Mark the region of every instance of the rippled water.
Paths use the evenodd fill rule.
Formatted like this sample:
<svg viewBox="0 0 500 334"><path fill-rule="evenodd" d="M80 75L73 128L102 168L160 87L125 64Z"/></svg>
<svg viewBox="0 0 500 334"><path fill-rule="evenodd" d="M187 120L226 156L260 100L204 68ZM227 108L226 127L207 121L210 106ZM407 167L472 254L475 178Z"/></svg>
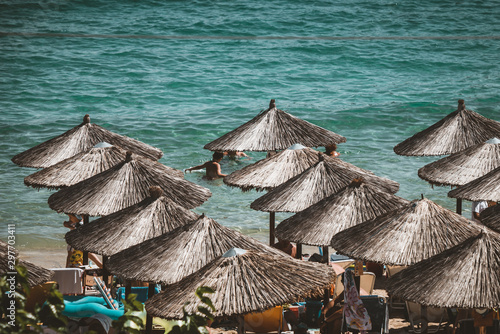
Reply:
<svg viewBox="0 0 500 334"><path fill-rule="evenodd" d="M0 2L0 107L2 111L0 138L0 162L2 174L0 181L0 225L15 224L18 246L28 248L64 248L64 216L48 209L49 190L36 191L23 185L23 178L36 170L16 166L9 160L12 156L80 124L84 114L89 113L92 121L112 131L138 139L163 150L162 163L182 170L209 159L211 154L202 147L207 143L240 125L267 107L270 99L275 97L278 107L296 116L345 136L348 142L339 146L343 159L401 183L399 195L408 199L419 198L422 194L448 208L454 209L454 201L445 197L450 188L433 188L417 177L417 170L438 157L401 157L393 153L392 147L455 110L459 98L465 99L467 108L499 121L500 55L500 13L497 1L284 1L52 1L30 2L13 0ZM225 186L222 181L208 182L202 180L202 173L191 173L186 178L211 189L213 197L194 211L206 214L221 223L263 240L267 240L268 214L251 210L249 204L263 193L241 191ZM262 153L250 153L252 160L222 163L223 172L229 173L262 158ZM8 234L5 227L0 236L4 240ZM277 214L278 220L288 216Z"/></svg>

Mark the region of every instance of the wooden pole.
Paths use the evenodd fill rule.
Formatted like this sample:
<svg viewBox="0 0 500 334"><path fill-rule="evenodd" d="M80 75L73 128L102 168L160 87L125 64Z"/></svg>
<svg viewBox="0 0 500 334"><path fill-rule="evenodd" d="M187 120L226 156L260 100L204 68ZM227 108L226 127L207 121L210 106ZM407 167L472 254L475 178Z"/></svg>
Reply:
<svg viewBox="0 0 500 334"><path fill-rule="evenodd" d="M273 246L275 243L275 212L270 212L270 222L269 220L270 226L270 235L269 240L270 246Z"/></svg>
<svg viewBox="0 0 500 334"><path fill-rule="evenodd" d="M302 259L302 245L301 243L297 243L296 246L296 254L295 258L298 259Z"/></svg>
<svg viewBox="0 0 500 334"><path fill-rule="evenodd" d="M152 333L152 331L153 317L149 314L147 314L146 323L146 333L148 334ZM149 282L148 287L148 299L150 298L154 295L155 289L155 284L151 282Z"/></svg>
<svg viewBox="0 0 500 334"><path fill-rule="evenodd" d="M125 299L127 299L127 298L131 293L131 281L129 280L128 279L125 283Z"/></svg>
<svg viewBox="0 0 500 334"><path fill-rule="evenodd" d="M327 246L323 246L323 262L327 265L329 265L329 256L330 258L329 251L329 247ZM326 307L330 301L330 288L326 288L325 290L324 297L323 305Z"/></svg>
<svg viewBox="0 0 500 334"><path fill-rule="evenodd" d="M88 251L84 251L83 254L83 265L85 266L89 264L88 253ZM83 222L84 224L88 224L89 222L89 216L87 215L83 215Z"/></svg>
<svg viewBox="0 0 500 334"><path fill-rule="evenodd" d="M462 200L461 198L457 198L456 201L456 213L460 214L461 216L462 212Z"/></svg>

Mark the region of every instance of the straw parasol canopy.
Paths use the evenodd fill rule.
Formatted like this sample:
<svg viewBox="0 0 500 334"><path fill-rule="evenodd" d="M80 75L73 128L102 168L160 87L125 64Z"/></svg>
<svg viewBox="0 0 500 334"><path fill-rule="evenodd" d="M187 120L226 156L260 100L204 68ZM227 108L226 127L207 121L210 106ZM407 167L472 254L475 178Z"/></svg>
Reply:
<svg viewBox="0 0 500 334"><path fill-rule="evenodd" d="M414 265L398 273L389 279L387 289L390 294L411 301L428 306L468 309L476 308L497 309L500 305L500 255L500 235L496 232L484 227L482 232L475 236L468 239L454 247Z"/></svg>
<svg viewBox="0 0 500 334"><path fill-rule="evenodd" d="M224 183L233 187L239 187L244 191L248 191L252 189L259 191L266 190L270 190L302 172L313 165L318 162L318 151L296 143L289 148L267 158L260 160L253 164L247 166L230 174L223 179Z"/></svg>
<svg viewBox="0 0 500 334"><path fill-rule="evenodd" d="M464 185L460 186L455 189L448 192L448 197L455 198L465 199L471 201L478 201L487 200L496 202L500 201L500 167L497 168L486 174Z"/></svg>
<svg viewBox="0 0 500 334"><path fill-rule="evenodd" d="M495 205L487 208L483 211L481 213L481 223L490 228L498 232L500 232L500 205Z"/></svg>
<svg viewBox="0 0 500 334"><path fill-rule="evenodd" d="M60 135L18 154L12 158L12 161L19 166L26 167L43 168L48 167L79 153L90 149L99 142L106 142L157 161L164 154L158 149L134 139L114 133L95 124L90 123L90 115L85 115L81 124Z"/></svg>
<svg viewBox="0 0 500 334"><path fill-rule="evenodd" d="M429 164L423 167L418 170L418 175L421 179L425 180L434 185L443 186L447 185L454 186L463 185L486 174L495 168L500 167L500 140L494 138L482 143L478 144Z"/></svg>
<svg viewBox="0 0 500 334"><path fill-rule="evenodd" d="M283 257L251 250L247 251L233 248L197 272L170 286L165 291L150 298L145 304L147 314L168 319L182 319L184 305L187 313L195 313L201 301L194 295L194 291L200 286L206 286L211 288L216 292L209 296L215 308L214 316L218 317L242 315L252 312L260 312L275 306L298 301L305 297L321 295L334 281L336 276L332 268L323 264L297 260L290 257Z"/></svg>
<svg viewBox="0 0 500 334"><path fill-rule="evenodd" d="M160 282L164 284L172 284L197 271L233 247L238 247L253 250L258 250L283 257L290 257L277 249L266 245L254 239L219 224L212 219L202 215L197 220L157 237L145 241L122 251L110 257L107 269L112 273L129 280L135 280L155 282Z"/></svg>
<svg viewBox="0 0 500 334"><path fill-rule="evenodd" d="M18 264L25 267L28 273L27 279L30 286L35 286L47 282L51 280L54 274L54 272L50 270L36 265L28 261L22 260L18 260ZM9 262L9 255L14 256L17 260L19 253L14 249L9 249L9 245L5 242L0 240L0 275L11 272L15 272L15 268Z"/></svg>
<svg viewBox="0 0 500 334"><path fill-rule="evenodd" d="M276 229L276 236L281 239L303 244L318 246L329 245L333 236L339 232L358 224L381 215L386 212L394 210L410 202L405 199L391 194L377 188L372 184L365 183L363 179L354 179L351 184L338 192L331 195L323 199L306 209L282 221Z"/></svg>
<svg viewBox="0 0 500 334"><path fill-rule="evenodd" d="M104 216L138 203L146 198L149 194L149 187L158 186L164 191L164 195L175 203L189 209L199 206L211 196L211 192L207 189L191 182L177 177L171 174L171 169L158 162L127 152L125 160L111 168L103 172L69 187L65 188L50 196L48 202L50 208L59 212L93 216Z"/></svg>
<svg viewBox="0 0 500 334"><path fill-rule="evenodd" d="M326 146L335 143L342 143L346 141L346 138L333 132L300 119L290 114L276 108L275 101L276 100L272 99L268 108L246 123L217 139L205 145L204 148L213 151L266 151L283 150L297 143L310 147Z"/></svg>
<svg viewBox="0 0 500 334"><path fill-rule="evenodd" d="M480 232L479 226L462 216L442 207L427 199L417 200L412 201L402 207L360 224L356 225L337 234L332 238L330 245L340 253L357 259L389 265L411 265L437 254L462 242Z"/></svg>
<svg viewBox="0 0 500 334"><path fill-rule="evenodd" d="M66 233L65 238L68 244L77 249L107 256L110 256L132 246L147 240L161 235L193 221L199 217L197 214L174 203L169 199L163 195L163 190L159 187L155 186L150 188L150 196L139 203L119 211L90 222Z"/></svg>
<svg viewBox="0 0 500 334"><path fill-rule="evenodd" d="M466 109L464 100L460 99L458 102L458 109L423 131L417 133L411 137L398 144L394 148L394 152L399 155L410 156L428 156L445 155L461 151L471 146L484 142L493 137L500 137L500 122L489 119L473 111Z"/></svg>
<svg viewBox="0 0 500 334"><path fill-rule="evenodd" d="M88 151L82 152L53 165L28 176L24 180L25 185L37 188L59 189L70 186L100 173L114 166L125 159L126 155L126 151L116 146L105 143L99 143ZM184 176L182 171L165 166L167 170L170 169L172 175L183 178Z"/></svg>
<svg viewBox="0 0 500 334"><path fill-rule="evenodd" d="M395 181L361 172L347 168L336 162L342 162L337 158L328 158L321 153L317 163L300 174L280 185L251 203L251 208L255 210L270 212L298 212L303 210L350 184L352 180L359 177L363 177L367 183L372 183L388 192L395 193L399 190L399 184Z"/></svg>

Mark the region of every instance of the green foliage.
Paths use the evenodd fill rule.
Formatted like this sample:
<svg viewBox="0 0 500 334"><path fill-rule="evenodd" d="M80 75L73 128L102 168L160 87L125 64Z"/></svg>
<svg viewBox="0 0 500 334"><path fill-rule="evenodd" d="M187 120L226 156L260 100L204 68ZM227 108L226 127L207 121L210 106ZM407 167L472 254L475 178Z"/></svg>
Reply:
<svg viewBox="0 0 500 334"><path fill-rule="evenodd" d="M144 324L142 318L137 315L144 311L144 305L140 302L136 300L136 294L131 294L127 296L126 300L123 301L125 313L119 319L112 322L112 326L115 330L116 333L123 334L121 333L139 334L143 328Z"/></svg>
<svg viewBox="0 0 500 334"><path fill-rule="evenodd" d="M207 293L209 294L214 293L214 290L208 287L203 286L196 289L195 294L205 306L198 306L198 312L201 314L188 314L185 309L185 307L188 303L183 307L183 324L174 326L168 334L202 334L206 333L205 327L208 323L209 320L213 320L215 318L211 312L215 311L215 307L214 307L210 298L203 295Z"/></svg>
<svg viewBox="0 0 500 334"><path fill-rule="evenodd" d="M1 315L0 324L0 332L5 333L27 333L42 332L40 324L42 323L46 326L58 332L64 332L67 320L61 313L64 308L64 302L61 293L53 286L49 293L47 301L43 306L37 305L33 314L25 309L27 298L30 292L30 287L27 278L27 271L25 267L16 264L14 271L4 273L0 278L0 311Z"/></svg>

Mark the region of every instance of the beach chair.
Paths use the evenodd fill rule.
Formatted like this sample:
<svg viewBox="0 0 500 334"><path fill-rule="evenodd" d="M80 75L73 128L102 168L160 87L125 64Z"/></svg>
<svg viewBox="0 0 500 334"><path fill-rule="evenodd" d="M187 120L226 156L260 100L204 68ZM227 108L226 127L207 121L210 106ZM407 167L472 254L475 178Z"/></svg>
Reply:
<svg viewBox="0 0 500 334"><path fill-rule="evenodd" d="M361 288L360 295L372 295L374 289L375 279L376 277L374 273L368 272L364 272L360 277L360 290ZM334 299L341 294L344 290L344 286L342 282L342 275L338 275L336 279L333 295Z"/></svg>
<svg viewBox="0 0 500 334"><path fill-rule="evenodd" d="M389 295L389 305L390 309L394 309L403 310L407 307L406 306L405 302L401 299L400 298ZM406 268L406 266L386 266L387 278L389 278L399 272Z"/></svg>
<svg viewBox="0 0 500 334"><path fill-rule="evenodd" d="M446 308L426 307L426 319L423 319L421 312L422 309L420 304L415 303L406 301L406 305L410 326L409 333L422 333L424 327L427 327L427 333L435 333L439 331L444 328L443 321L447 320L447 312Z"/></svg>

